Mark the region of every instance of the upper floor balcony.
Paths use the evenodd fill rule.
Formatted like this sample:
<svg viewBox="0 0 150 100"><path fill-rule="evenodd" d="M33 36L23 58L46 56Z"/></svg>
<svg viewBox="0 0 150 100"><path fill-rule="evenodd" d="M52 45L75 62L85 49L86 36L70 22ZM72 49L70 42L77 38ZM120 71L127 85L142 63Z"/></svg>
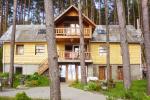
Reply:
<svg viewBox="0 0 150 100"><path fill-rule="evenodd" d="M72 60L70 61L75 60L80 60L80 53L79 52L71 51L59 51L57 52L59 57L57 58L60 60L67 61L68 60ZM85 56L85 60L91 60L91 53L89 52L84 52Z"/></svg>
<svg viewBox="0 0 150 100"><path fill-rule="evenodd" d="M74 39L78 38L76 39L80 38L80 28L55 28L56 37L57 39L62 38L66 38L71 39L76 38ZM84 28L83 32L85 40L86 39L91 38L92 34L92 28Z"/></svg>

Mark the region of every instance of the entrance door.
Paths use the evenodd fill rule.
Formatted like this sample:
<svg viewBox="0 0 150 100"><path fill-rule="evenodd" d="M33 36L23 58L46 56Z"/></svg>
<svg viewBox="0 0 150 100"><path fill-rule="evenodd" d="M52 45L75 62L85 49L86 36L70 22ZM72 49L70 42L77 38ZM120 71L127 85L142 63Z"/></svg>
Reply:
<svg viewBox="0 0 150 100"><path fill-rule="evenodd" d="M105 66L100 66L99 69L99 79L101 80L105 80Z"/></svg>
<svg viewBox="0 0 150 100"><path fill-rule="evenodd" d="M123 80L123 66L118 66L118 80Z"/></svg>
<svg viewBox="0 0 150 100"><path fill-rule="evenodd" d="M79 54L80 49L79 45L73 45L73 53L74 51L73 56L74 59L79 59L79 56L80 52Z"/></svg>

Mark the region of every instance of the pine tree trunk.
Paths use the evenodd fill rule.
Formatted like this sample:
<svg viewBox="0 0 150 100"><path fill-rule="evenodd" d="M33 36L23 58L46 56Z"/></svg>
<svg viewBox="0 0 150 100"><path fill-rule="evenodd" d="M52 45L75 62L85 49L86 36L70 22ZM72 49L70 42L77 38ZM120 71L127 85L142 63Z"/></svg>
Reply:
<svg viewBox="0 0 150 100"><path fill-rule="evenodd" d="M107 80L108 82L111 78L111 76L110 71L111 73L110 68L110 50L109 37L109 28L108 15L108 5L107 0L104 1L105 5L105 15L106 29L106 34L107 32L106 36L106 40L107 52L107 57L106 58L107 62L106 60L107 64Z"/></svg>
<svg viewBox="0 0 150 100"><path fill-rule="evenodd" d="M99 0L99 25L103 24L101 22L101 0Z"/></svg>
<svg viewBox="0 0 150 100"><path fill-rule="evenodd" d="M79 0L78 6L79 12L79 19L80 33L80 58L81 72L81 83L86 84L87 84L86 68L85 63L85 54L84 41L84 32L83 25L82 12L81 4L81 0Z"/></svg>
<svg viewBox="0 0 150 100"><path fill-rule="evenodd" d="M49 76L51 81L50 88L50 99L53 100L61 100L60 84L59 74L58 59L56 44L56 40L55 36L56 37L54 29L54 18L53 5L53 1L51 0L44 0L45 9L46 15L46 30L47 34L46 39L47 37L48 53L48 60L49 72Z"/></svg>
<svg viewBox="0 0 150 100"><path fill-rule="evenodd" d="M147 85L148 83L147 88L147 94L150 95L150 53L149 55L150 51L150 33L149 24L149 20L148 5L148 0L141 0L142 6L142 18L143 30L144 40L145 48L146 62L148 71L147 72L147 78L148 82Z"/></svg>
<svg viewBox="0 0 150 100"><path fill-rule="evenodd" d="M94 21L94 19L95 7L94 8L95 4L94 6L94 2L95 1L91 0L91 20Z"/></svg>
<svg viewBox="0 0 150 100"><path fill-rule="evenodd" d="M5 13L5 20L4 29L4 33L6 31L8 26L7 22L8 20L8 16L9 4L8 0L6 0L5 3L5 8L6 6Z"/></svg>
<svg viewBox="0 0 150 100"><path fill-rule="evenodd" d="M24 11L23 20L23 24L25 24L26 11L26 0L24 0Z"/></svg>
<svg viewBox="0 0 150 100"><path fill-rule="evenodd" d="M127 4L128 16L128 25L130 25L130 0L127 0Z"/></svg>
<svg viewBox="0 0 150 100"><path fill-rule="evenodd" d="M88 7L88 0L86 0L86 16L90 17L89 16L89 12Z"/></svg>
<svg viewBox="0 0 150 100"><path fill-rule="evenodd" d="M2 0L1 3L2 3L1 6L2 7L1 10L1 36L3 32L3 28L4 24L3 26L4 19L3 21L4 17L4 14L3 16L4 10L4 1Z"/></svg>
<svg viewBox="0 0 150 100"><path fill-rule="evenodd" d="M10 45L11 43L10 48L11 48L10 55L10 64L9 77L9 83L10 87L13 87L13 82L14 68L14 54L15 40L16 26L16 20L17 6L17 0L14 0L14 5L13 18L13 24L11 38Z"/></svg>
<svg viewBox="0 0 150 100"><path fill-rule="evenodd" d="M2 0L0 0L0 37L2 34Z"/></svg>
<svg viewBox="0 0 150 100"><path fill-rule="evenodd" d="M127 37L126 20L125 22L125 13L123 9L123 7L122 0L117 0L117 10L119 22L120 27L121 31L120 29L121 34L120 32L121 47L122 55L123 69L124 83L124 87L127 89L129 89L131 85L131 79L130 64L129 51Z"/></svg>
<svg viewBox="0 0 150 100"><path fill-rule="evenodd" d="M28 21L28 25L29 24L30 14L30 8L31 2L32 1L28 0L28 19L27 17Z"/></svg>

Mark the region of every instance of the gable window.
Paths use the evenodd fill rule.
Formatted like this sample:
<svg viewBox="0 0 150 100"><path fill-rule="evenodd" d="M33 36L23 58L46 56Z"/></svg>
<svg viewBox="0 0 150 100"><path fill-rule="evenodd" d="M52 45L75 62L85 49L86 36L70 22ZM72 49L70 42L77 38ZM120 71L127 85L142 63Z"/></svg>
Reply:
<svg viewBox="0 0 150 100"><path fill-rule="evenodd" d="M24 45L16 45L16 55L23 55L24 53Z"/></svg>
<svg viewBox="0 0 150 100"><path fill-rule="evenodd" d="M107 53L107 47L105 46L100 46L99 49L99 55L101 56L105 56Z"/></svg>
<svg viewBox="0 0 150 100"><path fill-rule="evenodd" d="M35 55L41 54L45 53L45 45L36 45L35 48Z"/></svg>

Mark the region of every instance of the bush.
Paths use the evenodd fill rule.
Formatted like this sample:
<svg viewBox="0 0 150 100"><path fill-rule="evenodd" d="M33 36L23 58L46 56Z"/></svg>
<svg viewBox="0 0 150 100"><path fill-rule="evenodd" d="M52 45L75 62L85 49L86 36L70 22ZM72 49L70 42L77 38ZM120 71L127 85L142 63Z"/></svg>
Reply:
<svg viewBox="0 0 150 100"><path fill-rule="evenodd" d="M36 80L32 80L30 81L26 81L25 84L27 87L32 87L39 86L38 81Z"/></svg>
<svg viewBox="0 0 150 100"><path fill-rule="evenodd" d="M8 78L9 77L9 73L0 73L0 77L4 78Z"/></svg>
<svg viewBox="0 0 150 100"><path fill-rule="evenodd" d="M26 80L25 84L30 87L39 86L48 86L49 85L49 81L48 77L40 75L39 76L36 72L35 74L26 76Z"/></svg>
<svg viewBox="0 0 150 100"><path fill-rule="evenodd" d="M99 91L100 89L100 85L96 82L90 82L86 84L88 85L83 84L78 81L76 81L71 84L69 85L72 87L84 90L89 91Z"/></svg>
<svg viewBox="0 0 150 100"><path fill-rule="evenodd" d="M31 98L27 96L25 92L20 93L16 94L15 100L31 100Z"/></svg>
<svg viewBox="0 0 150 100"><path fill-rule="evenodd" d="M99 83L93 82L89 82L85 87L84 85L84 90L91 91L99 91L100 89L100 85L97 84Z"/></svg>

